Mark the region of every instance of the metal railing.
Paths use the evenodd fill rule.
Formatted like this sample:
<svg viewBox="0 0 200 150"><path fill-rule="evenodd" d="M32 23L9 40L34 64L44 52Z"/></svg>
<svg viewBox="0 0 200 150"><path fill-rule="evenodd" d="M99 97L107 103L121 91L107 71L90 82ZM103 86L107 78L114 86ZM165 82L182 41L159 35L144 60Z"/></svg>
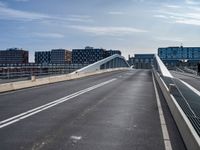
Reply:
<svg viewBox="0 0 200 150"><path fill-rule="evenodd" d="M28 65L23 64L13 65L15 64L12 64L8 65L1 65L0 68L0 83L4 83L12 81L26 80L30 79L31 76L36 76L37 78L49 76L59 75L63 74L67 74L84 67L88 65L89 64L50 64L46 65L36 64L26 64Z"/></svg>
<svg viewBox="0 0 200 150"><path fill-rule="evenodd" d="M186 145L189 150L199 150L200 148L200 96L190 89L179 79L174 78L166 67L161 60L157 55L155 55L153 69L154 74L166 100L172 114L181 134Z"/></svg>

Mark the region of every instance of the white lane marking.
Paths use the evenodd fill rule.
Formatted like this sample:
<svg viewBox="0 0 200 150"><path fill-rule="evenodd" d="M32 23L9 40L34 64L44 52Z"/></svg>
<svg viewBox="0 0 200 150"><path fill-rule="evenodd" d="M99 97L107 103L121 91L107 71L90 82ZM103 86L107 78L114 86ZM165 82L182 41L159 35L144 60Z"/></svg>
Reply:
<svg viewBox="0 0 200 150"><path fill-rule="evenodd" d="M2 121L0 121L0 128L2 128L12 124L26 118L38 113L45 110L57 105L64 102L69 100L73 98L88 92L105 85L114 81L118 79L114 78L110 80L109 80L93 86L77 92L69 95L65 97L59 99L46 104L30 110L20 114L7 119Z"/></svg>
<svg viewBox="0 0 200 150"><path fill-rule="evenodd" d="M77 92L69 95L60 99L54 101L38 107L30 110L26 112L22 113L18 115L2 121L0 121L0 125L3 123L7 122L14 119L25 115L38 110L44 108L42 107L46 107L55 103L57 103L62 100L64 99L64 100L68 98L72 98L70 97L74 98L72 97L75 96L80 93L85 92L87 90L89 90L94 88L98 85L96 85L91 87ZM97 84L99 85L101 84Z"/></svg>
<svg viewBox="0 0 200 150"><path fill-rule="evenodd" d="M165 148L165 150L172 150L171 142L169 136L169 134L167 128L165 119L162 108L158 92L155 81L154 76L152 73L153 83L154 87L156 96L157 103L159 114L160 122L162 131L163 137Z"/></svg>
<svg viewBox="0 0 200 150"><path fill-rule="evenodd" d="M191 86L191 85L180 79L178 80L180 81L184 84L195 93L199 96L200 96L200 91L199 91L195 88Z"/></svg>

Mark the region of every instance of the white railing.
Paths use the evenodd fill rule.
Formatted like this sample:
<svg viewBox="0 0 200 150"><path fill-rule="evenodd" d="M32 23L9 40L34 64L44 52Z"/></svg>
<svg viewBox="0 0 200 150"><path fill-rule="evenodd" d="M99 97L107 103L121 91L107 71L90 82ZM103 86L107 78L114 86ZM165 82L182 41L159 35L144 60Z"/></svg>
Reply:
<svg viewBox="0 0 200 150"><path fill-rule="evenodd" d="M159 56L155 54L155 62L153 63L156 63L158 72L160 72L162 76L167 77L173 78L173 77L167 68L159 57Z"/></svg>
<svg viewBox="0 0 200 150"><path fill-rule="evenodd" d="M117 58L119 59L119 62L115 61L117 62L113 62L116 63L118 63L118 65L117 67L125 67L130 67L126 60L123 56L116 54L111 56L96 62L85 67L75 71L70 74L82 73L93 72L101 70L101 65L103 65ZM125 66L120 65L120 63L125 64ZM107 69L111 69L109 68L104 68ZM112 65L115 66L114 64ZM112 68L116 68L116 67L115 67Z"/></svg>
<svg viewBox="0 0 200 150"><path fill-rule="evenodd" d="M198 135L189 119L179 104L176 99L176 96L173 95L173 90L177 88L177 87L173 81L175 80L175 79L168 70L167 68L161 60L156 54L154 60L153 73L154 75L162 92L165 99L168 105L172 115L180 132L183 139L188 150L200 150L200 138ZM165 82L165 79L169 80L168 81L168 83ZM171 79L171 83L170 81Z"/></svg>

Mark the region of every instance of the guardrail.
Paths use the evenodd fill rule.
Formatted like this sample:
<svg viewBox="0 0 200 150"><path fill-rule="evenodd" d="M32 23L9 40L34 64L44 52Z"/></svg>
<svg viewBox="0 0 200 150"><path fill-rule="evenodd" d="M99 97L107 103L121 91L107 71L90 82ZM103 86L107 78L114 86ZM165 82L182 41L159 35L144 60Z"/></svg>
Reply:
<svg viewBox="0 0 200 150"><path fill-rule="evenodd" d="M174 81L174 78L160 59L156 54L154 60L153 73L161 89L169 107L173 117L177 125L183 139L188 150L199 150L200 148L200 138L197 132L199 128L194 128L196 123L198 124L199 122L193 122L193 120L191 120L191 116L193 115L186 102L182 100L182 98L181 94L176 85Z"/></svg>
<svg viewBox="0 0 200 150"><path fill-rule="evenodd" d="M118 70L122 70L128 68L129 68L129 66L125 59L122 56L118 55L113 55L109 57L99 61L95 63L85 67L72 73L63 75L53 76L41 78L36 79L35 76L32 76L30 80L15 82L0 84L0 92L6 92L10 91L15 90L32 87L42 85L59 82L69 80L75 79L88 76L94 75L102 73L114 71Z"/></svg>
<svg viewBox="0 0 200 150"><path fill-rule="evenodd" d="M45 64L24 64L25 65L19 64L14 65L10 64L7 64L7 66L5 65L3 66L2 64L0 67L0 79L4 80L11 79L17 79L22 78L29 77L32 75L38 76L51 75L60 75L70 73L74 71L89 65L90 64Z"/></svg>

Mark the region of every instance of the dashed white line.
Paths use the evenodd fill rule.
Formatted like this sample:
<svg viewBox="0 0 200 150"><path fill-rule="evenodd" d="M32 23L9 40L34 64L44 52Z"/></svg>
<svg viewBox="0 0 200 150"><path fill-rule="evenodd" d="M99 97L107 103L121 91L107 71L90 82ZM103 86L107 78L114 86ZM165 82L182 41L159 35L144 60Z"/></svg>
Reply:
<svg viewBox="0 0 200 150"><path fill-rule="evenodd" d="M165 148L165 150L172 150L171 142L169 136L169 134L167 128L165 119L162 108L158 92L155 81L154 76L152 73L153 83L154 87L156 96L157 103L159 114L160 122L162 131L163 137Z"/></svg>
<svg viewBox="0 0 200 150"><path fill-rule="evenodd" d="M77 92L69 95L65 97L59 99L46 104L30 110L20 114L4 120L2 121L0 121L0 129L7 126L24 119L29 117L40 112L55 106L59 104L69 100L83 94L93 90L97 88L101 87L118 79L114 78L110 80L109 80L93 86Z"/></svg>

